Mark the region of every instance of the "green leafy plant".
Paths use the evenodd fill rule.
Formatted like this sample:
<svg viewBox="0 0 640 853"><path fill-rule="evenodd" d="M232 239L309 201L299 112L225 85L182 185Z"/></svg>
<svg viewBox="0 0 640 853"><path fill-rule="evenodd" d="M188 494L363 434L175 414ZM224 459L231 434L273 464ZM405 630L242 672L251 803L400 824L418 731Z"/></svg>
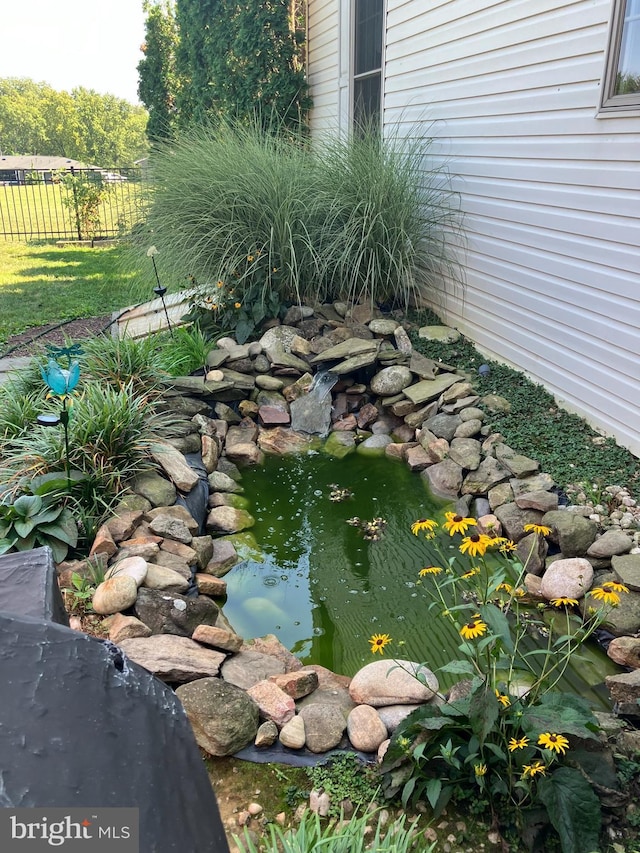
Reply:
<svg viewBox="0 0 640 853"><path fill-rule="evenodd" d="M315 789L322 789L329 795L330 801L329 815L336 817L340 814L342 800L349 800L353 805L360 806L365 805L374 800L379 793L380 781L371 766L364 766L355 754L344 752L331 757L327 762L307 768L307 772Z"/></svg>
<svg viewBox="0 0 640 853"><path fill-rule="evenodd" d="M286 830L276 824L269 824L267 840L258 847L246 830L242 839L234 835L234 840L242 853L256 853L260 850L266 853L319 853L324 850L333 853L353 853L367 849L383 853L407 853L414 849L419 837L418 831L409 824L404 816L386 825L379 819L379 810L364 811L347 821L335 819L324 823L316 813L306 810L300 823L295 829ZM420 846L421 853L432 853L436 848L435 844L426 845L422 839Z"/></svg>
<svg viewBox="0 0 640 853"><path fill-rule="evenodd" d="M40 546L50 546L55 561L59 562L65 559L69 547L74 547L77 542L77 528L70 510L55 499L26 494L13 499L7 495L0 503L0 555L12 551L25 551Z"/></svg>
<svg viewBox="0 0 640 853"><path fill-rule="evenodd" d="M61 181L67 191L67 195L62 200L63 205L68 208L79 239L93 238L100 231L100 210L102 204L112 190L111 185L103 181L101 173L82 171L77 173L72 170L58 173Z"/></svg>
<svg viewBox="0 0 640 853"><path fill-rule="evenodd" d="M238 301L233 290L223 281L218 282L213 294L202 297L193 302L187 320L194 321L203 332L208 332L213 336L219 336L224 333L233 335L239 344L243 344L254 335L256 330L265 319L280 317L283 312L278 292L268 287L264 287L256 280L243 290L243 302ZM257 258L249 254L246 262L248 267L259 264L260 258L259 253Z"/></svg>
<svg viewBox="0 0 640 853"><path fill-rule="evenodd" d="M526 525L533 542L528 557L521 563L511 541L477 532L475 520L447 512L442 527L433 519L421 519L411 527L415 535L425 534L428 565L418 572L429 600L428 611L458 634L460 658L442 667L442 671L462 676L467 682L446 704L427 703L412 713L395 731L382 766L385 793L390 796L400 795L403 803L422 798L428 801L437 817L449 802L482 801L496 824L509 813L523 832L542 808L559 837L564 853L597 849L601 821L600 804L586 771L565 762L565 754L571 750L571 738L594 739L599 727L591 709L580 697L560 692L564 670L627 590L622 583L609 582L589 591L581 615L576 615L578 601L567 598L552 599L546 621L527 601L522 582L538 536L547 536L551 530L540 525ZM382 654L392 641L388 634L374 634L370 640L372 652ZM546 641L541 648L528 642L532 630Z"/></svg>

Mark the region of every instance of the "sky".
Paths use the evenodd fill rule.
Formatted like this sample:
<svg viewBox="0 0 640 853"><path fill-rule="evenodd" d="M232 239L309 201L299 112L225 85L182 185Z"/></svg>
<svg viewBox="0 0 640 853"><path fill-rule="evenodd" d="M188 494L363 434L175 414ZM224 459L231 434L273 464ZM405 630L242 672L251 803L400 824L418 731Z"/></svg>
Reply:
<svg viewBox="0 0 640 853"><path fill-rule="evenodd" d="M46 82L55 89L69 91L79 86L105 94L111 94L135 104L139 103L137 92L137 65L143 57L140 47L144 40L144 16L141 0L12 0L3 4L0 28L0 77L28 77L37 82Z"/></svg>

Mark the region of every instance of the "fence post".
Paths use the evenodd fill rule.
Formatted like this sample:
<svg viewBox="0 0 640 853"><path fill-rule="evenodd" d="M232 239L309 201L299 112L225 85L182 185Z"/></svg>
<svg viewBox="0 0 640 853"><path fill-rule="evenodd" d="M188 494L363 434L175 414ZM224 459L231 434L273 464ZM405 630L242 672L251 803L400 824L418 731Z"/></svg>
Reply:
<svg viewBox="0 0 640 853"><path fill-rule="evenodd" d="M79 210L78 208L77 193L75 179L75 171L73 166L71 166L70 170L72 178L72 190L74 202L74 207L76 218L76 224L78 240L81 241L82 239L81 223Z"/></svg>

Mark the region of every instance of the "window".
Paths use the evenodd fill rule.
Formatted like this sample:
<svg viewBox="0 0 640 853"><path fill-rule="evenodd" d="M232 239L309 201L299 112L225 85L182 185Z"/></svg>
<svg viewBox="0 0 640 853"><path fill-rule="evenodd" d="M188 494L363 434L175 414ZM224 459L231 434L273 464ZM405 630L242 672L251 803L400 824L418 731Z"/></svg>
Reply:
<svg viewBox="0 0 640 853"><path fill-rule="evenodd" d="M379 127L381 114L382 88L383 20L384 0L355 0L354 15L353 94L353 126L362 128L369 126Z"/></svg>
<svg viewBox="0 0 640 853"><path fill-rule="evenodd" d="M615 0L614 4L602 98L602 110L607 111L640 108L640 0Z"/></svg>

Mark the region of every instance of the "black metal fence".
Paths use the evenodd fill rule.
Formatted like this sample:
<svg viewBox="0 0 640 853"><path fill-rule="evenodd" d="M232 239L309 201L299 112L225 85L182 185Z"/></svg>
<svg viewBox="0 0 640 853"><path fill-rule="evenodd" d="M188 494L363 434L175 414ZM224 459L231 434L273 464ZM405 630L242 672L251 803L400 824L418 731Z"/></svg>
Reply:
<svg viewBox="0 0 640 853"><path fill-rule="evenodd" d="M145 218L149 188L144 168L137 168L38 170L28 169L0 170L0 239L20 241L38 239L97 240L126 235Z"/></svg>

